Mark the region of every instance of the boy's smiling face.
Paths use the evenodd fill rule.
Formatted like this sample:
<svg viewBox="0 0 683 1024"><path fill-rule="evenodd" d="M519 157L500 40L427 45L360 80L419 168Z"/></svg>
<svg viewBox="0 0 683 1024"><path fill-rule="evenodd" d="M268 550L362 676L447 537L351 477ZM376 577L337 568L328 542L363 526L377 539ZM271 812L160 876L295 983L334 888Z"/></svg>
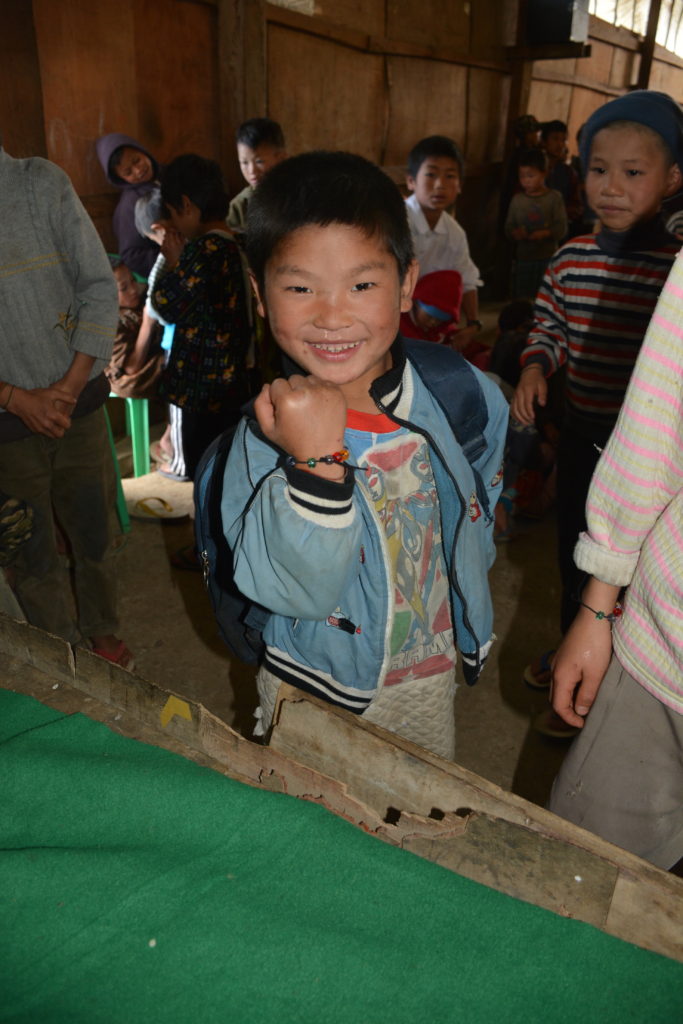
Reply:
<svg viewBox="0 0 683 1024"><path fill-rule="evenodd" d="M585 183L587 201L605 227L615 231L627 231L639 222L651 219L659 210L663 199L677 190L681 184L681 172L677 164L670 164L664 146L650 129L622 124L613 127L609 125L597 132L592 143Z"/></svg>
<svg viewBox="0 0 683 1024"><path fill-rule="evenodd" d="M396 259L379 238L366 236L359 228L333 222L326 226L310 225L298 229L284 239L267 262L263 289L254 283L260 314L268 316L271 328L280 348L304 370L340 387L351 407L360 411L376 411L368 395L371 382L391 367L390 348L396 337L401 313L410 309L412 292L417 276L417 263L411 264L401 284Z"/></svg>
<svg viewBox="0 0 683 1024"><path fill-rule="evenodd" d="M140 150L130 147L123 147L116 164L113 169L115 174L126 183L135 185L152 181L154 174L154 170L152 162L148 156Z"/></svg>

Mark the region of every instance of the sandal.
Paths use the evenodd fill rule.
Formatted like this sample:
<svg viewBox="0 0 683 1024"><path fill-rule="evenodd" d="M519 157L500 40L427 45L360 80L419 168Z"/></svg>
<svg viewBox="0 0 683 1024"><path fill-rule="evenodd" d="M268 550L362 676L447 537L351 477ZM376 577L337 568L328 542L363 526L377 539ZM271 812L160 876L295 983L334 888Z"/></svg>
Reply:
<svg viewBox="0 0 683 1024"><path fill-rule="evenodd" d="M115 664L124 669L132 672L135 667L135 662L132 654L123 641L120 640L117 645L114 651L106 651L102 648L92 647L91 652L96 655Z"/></svg>
<svg viewBox="0 0 683 1024"><path fill-rule="evenodd" d="M131 514L133 518L143 521L153 521L176 524L183 523L189 521L190 517L187 513L176 513L171 505L164 498L157 496L152 496L137 500Z"/></svg>
<svg viewBox="0 0 683 1024"><path fill-rule="evenodd" d="M542 654L536 661L529 664L524 668L523 675L524 682L529 686L535 689L546 689L550 687L552 680L552 675L551 662L556 652L556 649L550 649Z"/></svg>
<svg viewBox="0 0 683 1024"><path fill-rule="evenodd" d="M201 567L195 546L193 545L186 545L171 554L170 559L171 566L176 569L201 572Z"/></svg>

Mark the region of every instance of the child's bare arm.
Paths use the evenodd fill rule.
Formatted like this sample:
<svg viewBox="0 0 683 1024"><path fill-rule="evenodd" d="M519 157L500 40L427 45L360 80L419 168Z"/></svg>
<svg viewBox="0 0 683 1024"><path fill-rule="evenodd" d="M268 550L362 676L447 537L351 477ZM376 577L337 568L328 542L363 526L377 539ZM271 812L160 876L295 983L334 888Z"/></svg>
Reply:
<svg viewBox="0 0 683 1024"><path fill-rule="evenodd" d="M580 728L594 701L610 662L612 651L612 638L610 624L605 618L598 619L595 612L611 613L621 588L591 578L584 591L582 599L591 608L580 607L577 615L553 660L552 704L555 711L569 724Z"/></svg>
<svg viewBox="0 0 683 1024"><path fill-rule="evenodd" d="M265 384L255 403L255 411L260 427L267 438L302 464L308 459L332 454L343 447L347 408L346 401L340 388L311 375L306 377L294 375L287 379L277 379L270 384ZM300 467L325 478L341 482L346 474L342 466L317 463L314 467Z"/></svg>
<svg viewBox="0 0 683 1024"><path fill-rule="evenodd" d="M543 407L546 403L547 397L547 383L541 366L537 363L532 363L523 368L511 405L511 416L525 425L533 425L535 418L535 403Z"/></svg>

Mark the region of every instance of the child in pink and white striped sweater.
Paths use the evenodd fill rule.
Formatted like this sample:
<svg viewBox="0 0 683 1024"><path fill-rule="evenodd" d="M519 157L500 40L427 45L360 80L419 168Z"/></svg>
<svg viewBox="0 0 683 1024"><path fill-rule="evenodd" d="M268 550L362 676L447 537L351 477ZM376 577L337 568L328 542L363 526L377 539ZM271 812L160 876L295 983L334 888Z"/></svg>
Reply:
<svg viewBox="0 0 683 1024"><path fill-rule="evenodd" d="M683 256L678 256L656 306L615 428L595 470L586 507L588 531L581 534L573 554L578 568L590 574L579 612L555 658L553 668L553 708L570 724L582 727L555 781L549 809L667 869L683 857L683 432ZM621 615L616 603L623 587L627 588Z"/></svg>

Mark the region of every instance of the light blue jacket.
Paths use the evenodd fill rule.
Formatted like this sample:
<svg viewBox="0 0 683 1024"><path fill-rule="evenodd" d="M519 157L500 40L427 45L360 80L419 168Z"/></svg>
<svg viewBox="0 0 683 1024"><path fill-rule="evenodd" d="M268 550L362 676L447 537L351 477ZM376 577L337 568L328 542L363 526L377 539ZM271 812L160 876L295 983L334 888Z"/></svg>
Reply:
<svg viewBox="0 0 683 1024"><path fill-rule="evenodd" d="M273 611L263 631L266 648L265 667L279 678L357 713L364 711L383 684L390 662L390 643L394 606L394 584L384 533L362 475L348 469L345 483L333 483L299 469L284 468L282 453L263 438L252 420L243 419L238 428L227 461L221 512L224 531L234 557L235 582L243 595ZM477 499L475 474L438 404L404 354L400 341L392 350L395 367L372 384L371 393L380 411L427 438L441 512L444 554L449 572L454 629L467 681L475 682L492 641L492 607L487 574L495 556L492 521ZM488 410L484 450L475 463L493 511L501 485L503 455L508 415L507 405L497 386L473 368Z"/></svg>

